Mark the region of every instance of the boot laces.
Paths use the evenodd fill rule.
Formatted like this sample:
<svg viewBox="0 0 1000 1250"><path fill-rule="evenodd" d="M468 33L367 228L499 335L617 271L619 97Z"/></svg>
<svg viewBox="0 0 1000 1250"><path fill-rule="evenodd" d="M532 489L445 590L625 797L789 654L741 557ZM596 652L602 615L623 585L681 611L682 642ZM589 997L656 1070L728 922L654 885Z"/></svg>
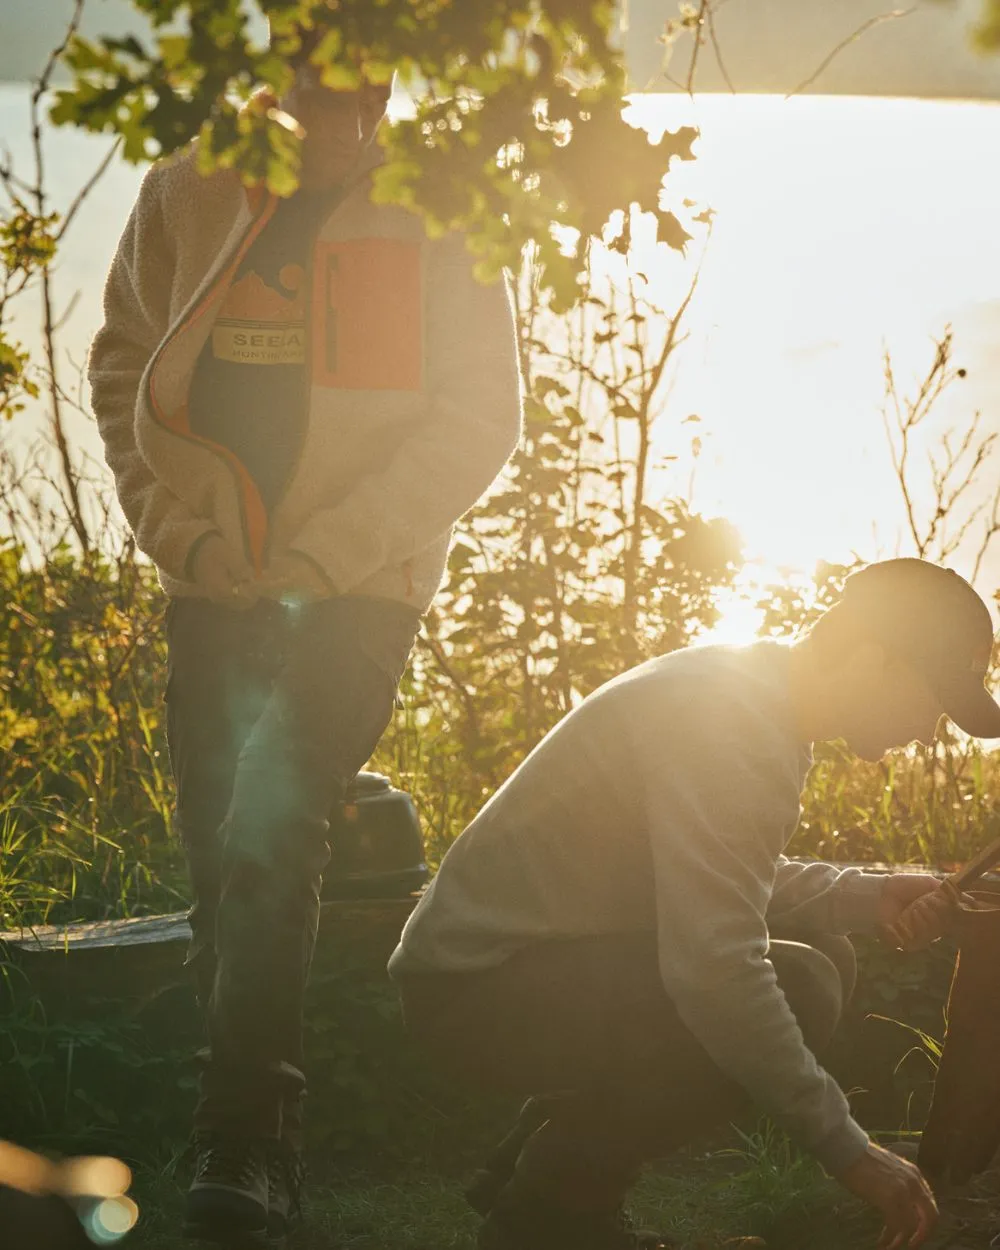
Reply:
<svg viewBox="0 0 1000 1250"><path fill-rule="evenodd" d="M259 1178L261 1163L260 1153L253 1145L241 1139L210 1132L203 1132L195 1135L187 1151L196 1158L198 1180L202 1182L208 1181L232 1185L242 1188L252 1188Z"/></svg>
<svg viewBox="0 0 1000 1250"><path fill-rule="evenodd" d="M269 1179L284 1189L288 1199L290 1213L298 1214L301 1210L301 1193L306 1179L306 1166L302 1155L283 1142L275 1142L268 1155Z"/></svg>

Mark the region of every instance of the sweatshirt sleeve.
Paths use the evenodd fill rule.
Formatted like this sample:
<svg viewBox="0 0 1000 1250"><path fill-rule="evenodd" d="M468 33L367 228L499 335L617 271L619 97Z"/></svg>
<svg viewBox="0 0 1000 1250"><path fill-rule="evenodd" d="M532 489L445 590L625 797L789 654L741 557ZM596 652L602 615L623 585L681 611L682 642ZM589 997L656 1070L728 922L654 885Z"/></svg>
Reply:
<svg viewBox="0 0 1000 1250"><path fill-rule="evenodd" d="M866 873L856 868L839 868L830 864L791 860L782 855L778 859L775 881L767 914L768 926L772 933L825 933L830 934L871 933L876 929L879 904L887 877L876 873Z"/></svg>
<svg viewBox="0 0 1000 1250"><path fill-rule="evenodd" d="M425 345L428 397L426 417L379 471L365 475L338 505L315 512L289 545L319 565L339 592L346 594L384 567L401 564L445 535L491 484L518 443L521 426L521 403L518 359L510 300L504 280L487 287L476 280L461 236L452 236L428 248Z"/></svg>
<svg viewBox="0 0 1000 1250"><path fill-rule="evenodd" d="M197 516L154 475L140 453L135 437L135 417L138 392L147 366L169 329L169 309L173 258L162 216L158 184L162 169L154 165L145 175L112 263L104 290L104 321L91 346L88 370L94 414L123 512L139 547L153 562L177 580L186 580L188 559L196 544L214 530L213 522Z"/></svg>
<svg viewBox="0 0 1000 1250"><path fill-rule="evenodd" d="M756 1102L833 1173L861 1155L869 1138L852 1118L844 1094L811 1054L781 989L768 954L769 938L766 917L779 854L798 817L799 779L793 753L769 724L702 691L693 692L689 709L650 707L635 744L642 773L657 900L659 956L662 980L680 1016L720 1069L740 1084Z"/></svg>

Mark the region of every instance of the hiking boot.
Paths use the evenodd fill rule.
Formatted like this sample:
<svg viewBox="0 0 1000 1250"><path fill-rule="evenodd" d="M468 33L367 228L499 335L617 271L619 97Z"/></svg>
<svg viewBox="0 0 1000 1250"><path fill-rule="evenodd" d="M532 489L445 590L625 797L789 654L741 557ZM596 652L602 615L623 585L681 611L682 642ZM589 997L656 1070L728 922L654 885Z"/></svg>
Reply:
<svg viewBox="0 0 1000 1250"><path fill-rule="evenodd" d="M508 1192L500 1195L479 1231L477 1243L478 1250L670 1250L675 1244L658 1232L636 1228L627 1210L623 1206L613 1211L576 1211L546 1203L540 1198L510 1200Z"/></svg>
<svg viewBox="0 0 1000 1250"><path fill-rule="evenodd" d="M302 1214L301 1199L305 1173L305 1165L301 1154L282 1142L269 1143L268 1160L268 1201L267 1234L272 1244L281 1242L301 1224Z"/></svg>
<svg viewBox="0 0 1000 1250"><path fill-rule="evenodd" d="M230 1246L266 1245L269 1193L268 1146L263 1140L248 1140L215 1132L201 1131L194 1138L195 1175L187 1194L184 1227L184 1235Z"/></svg>

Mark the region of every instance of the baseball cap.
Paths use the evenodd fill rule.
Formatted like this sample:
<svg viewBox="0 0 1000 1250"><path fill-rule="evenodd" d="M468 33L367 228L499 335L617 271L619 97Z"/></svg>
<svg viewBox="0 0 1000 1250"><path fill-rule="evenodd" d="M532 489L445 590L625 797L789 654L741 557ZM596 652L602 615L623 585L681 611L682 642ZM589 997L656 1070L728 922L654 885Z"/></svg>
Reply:
<svg viewBox="0 0 1000 1250"><path fill-rule="evenodd" d="M949 718L966 733L979 738L1000 738L1000 706L985 686L994 644L993 624L988 607L969 582L954 571L918 558L899 558L871 564L848 577L839 605L865 635L879 642L919 671L938 695Z"/></svg>

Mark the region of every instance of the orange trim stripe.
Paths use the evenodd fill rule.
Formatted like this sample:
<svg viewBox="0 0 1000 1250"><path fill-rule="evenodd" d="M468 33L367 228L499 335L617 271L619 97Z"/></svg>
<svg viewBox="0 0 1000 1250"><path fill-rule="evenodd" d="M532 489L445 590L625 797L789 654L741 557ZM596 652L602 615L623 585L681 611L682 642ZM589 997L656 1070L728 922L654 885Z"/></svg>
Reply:
<svg viewBox="0 0 1000 1250"><path fill-rule="evenodd" d="M256 483L236 454L228 448L193 432L190 428L188 405L184 405L178 412L175 419L164 421L165 425L176 433L215 452L225 459L236 476L242 493L242 507L255 573L259 576L263 571L263 555L267 539L268 517Z"/></svg>
<svg viewBox="0 0 1000 1250"><path fill-rule="evenodd" d="M240 489L245 532L255 571L259 577L263 570L263 558L267 537L268 517L256 484L238 457L226 447L191 431L187 404L181 407L174 418L167 417L156 399L156 373L165 343L150 374L149 391L154 415L165 428L213 451L223 457L234 472ZM216 279L199 304L171 336L170 342L191 327L203 314L223 282L230 282L247 252L275 212L278 202L276 196L270 196L244 237L231 262ZM251 206L255 208L260 199L259 195L251 198Z"/></svg>

